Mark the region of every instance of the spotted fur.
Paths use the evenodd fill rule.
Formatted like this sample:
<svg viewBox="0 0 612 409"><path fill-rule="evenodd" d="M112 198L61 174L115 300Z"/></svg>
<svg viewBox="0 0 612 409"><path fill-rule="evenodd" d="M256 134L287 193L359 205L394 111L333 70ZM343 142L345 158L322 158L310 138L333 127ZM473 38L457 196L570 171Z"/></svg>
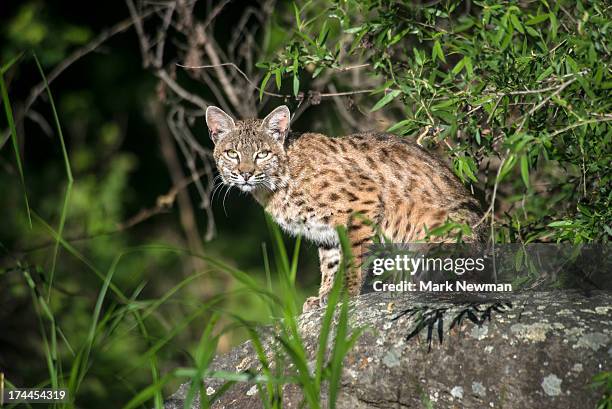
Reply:
<svg viewBox="0 0 612 409"><path fill-rule="evenodd" d="M480 205L443 162L418 146L390 134L380 133L360 133L338 138L310 132L288 138L290 113L286 106L280 106L262 120L247 120L235 122L219 108L212 107L207 110L207 122L212 139L215 143L214 156L223 182L235 186L251 194L286 232L304 237L318 244L322 279L318 296L307 299L304 309L316 307L325 302L341 259L341 252L335 226L346 226L355 261L347 272L345 280L349 294L355 295L360 292L364 278L360 269L361 255L377 233L396 243L422 240L430 230L450 220L476 226L481 216ZM481 231L477 230L464 241L479 240Z"/></svg>

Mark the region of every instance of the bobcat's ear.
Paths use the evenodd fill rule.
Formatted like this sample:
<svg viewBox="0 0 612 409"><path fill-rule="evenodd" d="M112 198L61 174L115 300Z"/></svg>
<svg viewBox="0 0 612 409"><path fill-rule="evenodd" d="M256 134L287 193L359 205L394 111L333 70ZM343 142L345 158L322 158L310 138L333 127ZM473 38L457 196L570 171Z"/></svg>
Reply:
<svg viewBox="0 0 612 409"><path fill-rule="evenodd" d="M286 105L282 105L273 110L263 121L262 126L263 131L271 137L283 144L285 138L288 134L290 122L290 113L289 109Z"/></svg>
<svg viewBox="0 0 612 409"><path fill-rule="evenodd" d="M209 106L206 111L206 122L209 130L209 134L211 138L215 144L225 135L234 130L235 126L234 120L227 114L219 108L214 106Z"/></svg>

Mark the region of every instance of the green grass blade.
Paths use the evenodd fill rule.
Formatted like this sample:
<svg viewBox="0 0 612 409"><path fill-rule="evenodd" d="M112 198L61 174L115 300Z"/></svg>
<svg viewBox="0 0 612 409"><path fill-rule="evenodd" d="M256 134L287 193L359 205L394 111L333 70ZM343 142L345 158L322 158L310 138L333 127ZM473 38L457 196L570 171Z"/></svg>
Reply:
<svg viewBox="0 0 612 409"><path fill-rule="evenodd" d="M274 248L276 257L277 265L278 270L288 274L290 270L289 258L287 254L286 250L281 233L278 227L272 220L270 216L266 213L265 215L266 221L275 244Z"/></svg>
<svg viewBox="0 0 612 409"><path fill-rule="evenodd" d="M271 275L271 271L268 253L267 248L265 241L262 244L262 251L267 288L270 293L273 293L273 289ZM266 302L266 306L267 306L270 317L278 317L278 304L271 302Z"/></svg>
<svg viewBox="0 0 612 409"><path fill-rule="evenodd" d="M133 292L129 299L129 302L122 308L120 308L114 316L112 321L109 326L107 331L109 336L113 334L113 340L119 337L115 332L119 325L125 318L130 312L135 312L133 306L138 303L137 300L138 297L144 288L147 282L141 282L136 288ZM138 322L134 326L134 327L140 326ZM135 317L142 317L138 313ZM109 345L109 343L105 343L105 346Z"/></svg>
<svg viewBox="0 0 612 409"><path fill-rule="evenodd" d="M248 372L239 372L241 373L226 371L210 371L205 374L205 378L211 378L222 379L228 381L259 383L263 383L268 382L278 384L286 384L290 383L294 384L298 382L295 377L287 377L289 376L270 378L269 377ZM190 369L184 370L184 368L176 371L176 374L182 376L191 377L195 373L195 369Z"/></svg>
<svg viewBox="0 0 612 409"><path fill-rule="evenodd" d="M200 402L203 409L210 406L204 387L203 375L208 368L216 350L218 342L218 336L213 337L212 333L215 326L218 321L219 317L218 313L213 313L206 326L201 336L195 352L195 362L197 370L192 378L183 406L186 409L190 409L198 391L200 391Z"/></svg>
<svg viewBox="0 0 612 409"><path fill-rule="evenodd" d="M210 403L211 404L215 402L217 400L231 388L236 382L237 381L227 381L219 388L216 391L209 399Z"/></svg>
<svg viewBox="0 0 612 409"><path fill-rule="evenodd" d="M19 147L17 139L17 133L15 125L14 118L6 86L4 80L3 75L0 75L0 92L2 95L3 104L5 108L5 112L11 135L12 144L14 149L16 161L20 177L21 184L23 189L24 199L30 228L32 228L32 220L26 188L24 174L19 151Z"/></svg>
<svg viewBox="0 0 612 409"><path fill-rule="evenodd" d="M159 377L160 373L158 364L157 355L153 354L150 358L150 366L153 384L157 383L160 379ZM151 346L151 342L149 334L145 324L139 313L134 310L133 315L137 322L143 336L147 343ZM154 400L155 409L163 409L163 398L162 394L160 390L156 390L154 396L153 400Z"/></svg>
<svg viewBox="0 0 612 409"><path fill-rule="evenodd" d="M344 300L341 306L338 323L336 327L336 336L334 348L330 360L330 364L329 395L329 409L335 409L338 392L340 386L340 382L343 365L343 361L346 351L346 336L348 328L348 300L345 294Z"/></svg>
<svg viewBox="0 0 612 409"><path fill-rule="evenodd" d="M277 339L281 344L295 366L298 372L298 378L306 400L311 409L315 409L320 408L320 400L319 391L310 375L306 357L304 353L289 341L281 337L277 337Z"/></svg>
<svg viewBox="0 0 612 409"><path fill-rule="evenodd" d="M230 314L233 318L242 324L246 328L253 346L256 352L257 357L262 367L262 371L265 376L272 377L272 374L270 370L270 364L265 352L261 339L254 325L242 319L241 317L234 314ZM266 382L266 389L268 400L264 399L264 396L260 388L259 392L264 408L266 409L270 408L270 402L274 399L275 390L274 385Z"/></svg>
<svg viewBox="0 0 612 409"><path fill-rule="evenodd" d="M150 303L139 316L143 321L162 305L170 299L173 295L196 279L210 273L210 271L205 271L199 273L190 275L169 290L161 297ZM110 346L114 342L120 341L131 331L139 325L137 324L133 324L120 333L115 336L106 346ZM131 296L130 300L135 300L135 298ZM125 313L128 312L126 308Z"/></svg>
<svg viewBox="0 0 612 409"><path fill-rule="evenodd" d="M43 80L44 85L48 95L62 151L68 183L66 189L63 202L58 229L58 236L62 238L69 203L73 184L73 177L69 157L67 151L59 118L48 82L41 65L35 53L32 53L40 74ZM51 299L50 298L57 260L59 249L59 239L57 239L55 244L51 270L50 273L48 294L47 295L47 300Z"/></svg>
<svg viewBox="0 0 612 409"><path fill-rule="evenodd" d="M48 95L56 126L61 145L62 151L66 172L68 179L69 183L73 183L73 179L71 167L61 127L59 119L52 94L49 87L46 77L38 59L35 53L32 53L39 71L42 77L44 85Z"/></svg>
<svg viewBox="0 0 612 409"><path fill-rule="evenodd" d="M52 387L57 388L59 387L58 380L58 374L57 365L58 361L55 319L50 309L38 290L34 281L28 271L24 270L22 272L32 294L43 340L43 344L45 352L45 357L49 374L50 383ZM44 316L50 323L51 327L50 331L51 335L51 340L49 341L43 320Z"/></svg>
<svg viewBox="0 0 612 409"><path fill-rule="evenodd" d="M98 269L84 256L69 243L65 240L47 223L36 213L32 212L33 217L48 231L52 238L57 239L63 247L65 249L89 268L97 276L104 282L105 280L105 275ZM122 303L129 301L123 293L117 286L111 283L110 288Z"/></svg>
<svg viewBox="0 0 612 409"><path fill-rule="evenodd" d="M328 302L321 324L319 339L319 343L317 351L315 371L315 381L319 384L321 383L324 367L324 360L326 356L329 335L334 316L343 286L344 280L344 267L341 265L337 272L332 289L328 295Z"/></svg>
<svg viewBox="0 0 612 409"><path fill-rule="evenodd" d="M140 367L144 362L148 361L151 356L156 353L173 339L178 334L183 330L193 321L204 313L214 305L223 301L225 294L220 294L213 297L204 304L175 324L174 327L150 348L139 357L135 359L130 368L128 368L122 373L127 374L133 370L133 368Z"/></svg>
<svg viewBox="0 0 612 409"><path fill-rule="evenodd" d="M176 377L175 372L170 372L172 373L167 374L155 382L144 389L131 399L122 409L133 409L141 406L144 404L157 394L162 392L163 386Z"/></svg>
<svg viewBox="0 0 612 409"><path fill-rule="evenodd" d="M291 265L290 270L290 279L292 284L295 284L296 279L298 262L302 236L297 236L292 257Z"/></svg>
<svg viewBox="0 0 612 409"><path fill-rule="evenodd" d="M20 53L11 59L5 64L0 67L0 75L2 75L7 71L22 57L24 53L22 52Z"/></svg>
<svg viewBox="0 0 612 409"><path fill-rule="evenodd" d="M69 382L69 390L74 398L83 380L87 370L90 353L96 338L96 331L101 312L102 306L111 283L112 278L116 270L120 257L116 257L107 273L102 287L99 293L93 313L90 328L84 345L79 354L78 365L75 371L75 366L73 365Z"/></svg>
<svg viewBox="0 0 612 409"><path fill-rule="evenodd" d="M60 216L60 220L57 231L58 239L55 240L53 256L51 269L49 275L48 289L47 296L47 301L49 301L51 296L55 274L60 245L60 238L62 237L67 214L67 211L70 200L72 189L72 182L69 181L66 188L65 194Z"/></svg>

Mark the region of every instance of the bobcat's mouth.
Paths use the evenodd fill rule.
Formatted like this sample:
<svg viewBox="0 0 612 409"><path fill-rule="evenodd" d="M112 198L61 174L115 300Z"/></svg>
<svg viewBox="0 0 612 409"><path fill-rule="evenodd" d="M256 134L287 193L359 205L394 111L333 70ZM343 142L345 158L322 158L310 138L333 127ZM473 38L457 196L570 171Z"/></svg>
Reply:
<svg viewBox="0 0 612 409"><path fill-rule="evenodd" d="M246 192L250 192L257 187L258 184L257 183L253 183L249 181L245 182L238 184L238 186L242 191Z"/></svg>
<svg viewBox="0 0 612 409"><path fill-rule="evenodd" d="M256 189L263 188L271 190L274 190L275 186L274 182L267 178L265 174L258 174L249 178L245 180L244 177L239 176L231 174L227 177L224 177L224 183L237 188L244 192L249 193Z"/></svg>

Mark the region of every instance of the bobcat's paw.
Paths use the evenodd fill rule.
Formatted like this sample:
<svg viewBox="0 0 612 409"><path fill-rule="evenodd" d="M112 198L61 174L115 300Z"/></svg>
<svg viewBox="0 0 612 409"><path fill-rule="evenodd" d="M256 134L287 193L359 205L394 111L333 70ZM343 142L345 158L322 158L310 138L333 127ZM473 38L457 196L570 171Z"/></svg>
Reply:
<svg viewBox="0 0 612 409"><path fill-rule="evenodd" d="M319 297L308 297L303 305L303 309L302 312L303 312L309 311L321 307L321 301Z"/></svg>

